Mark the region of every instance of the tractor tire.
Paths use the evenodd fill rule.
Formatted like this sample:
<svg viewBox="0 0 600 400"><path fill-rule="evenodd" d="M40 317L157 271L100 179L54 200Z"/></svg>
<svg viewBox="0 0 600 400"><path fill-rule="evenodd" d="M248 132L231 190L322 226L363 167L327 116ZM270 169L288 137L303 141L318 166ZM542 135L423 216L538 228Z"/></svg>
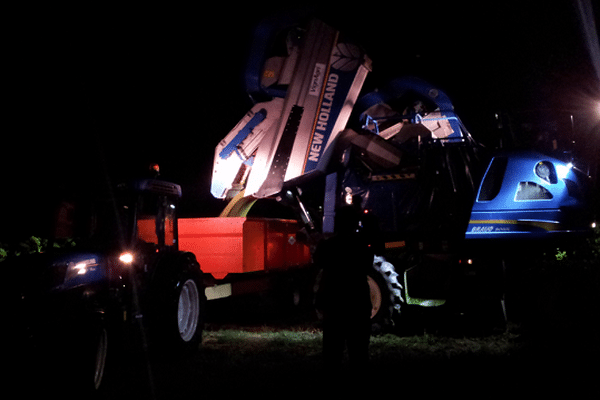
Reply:
<svg viewBox="0 0 600 400"><path fill-rule="evenodd" d="M204 327L205 307L206 300L200 267L193 256L187 256L175 260L171 260L164 265L154 274L148 312L152 346L163 354L177 356L191 354L198 349L202 339L202 332Z"/></svg>
<svg viewBox="0 0 600 400"><path fill-rule="evenodd" d="M93 349L96 350L93 352L92 373L92 379L93 389L96 391L100 390L101 385L103 384L108 350L108 336L106 327L102 326L97 328L93 337L94 343Z"/></svg>
<svg viewBox="0 0 600 400"><path fill-rule="evenodd" d="M400 312L401 304L404 302L402 294L403 288L399 281L393 265L380 256L375 256L372 269L368 273L367 279L369 284L372 305L371 318L372 333L378 334L391 330L394 326L394 322L397 316ZM320 287L322 276L322 270L317 275L313 289L314 293L315 305L316 312L318 319L322 319L322 314L319 300L320 294Z"/></svg>
<svg viewBox="0 0 600 400"><path fill-rule="evenodd" d="M85 394L94 394L100 392L105 382L106 378L107 358L109 351L109 336L107 326L103 317L95 315L91 317L84 317L79 326L73 326L69 333L79 332L76 338L72 340L71 346L62 357L60 361L66 363L66 374L73 378L74 388L79 392Z"/></svg>
<svg viewBox="0 0 600 400"><path fill-rule="evenodd" d="M371 312L372 330L373 333L381 333L390 330L394 327L394 322L401 309L401 304L404 302L402 294L403 287L398 280L398 276L393 265L380 256L375 256L372 269L368 275L368 280L371 293L372 313Z"/></svg>

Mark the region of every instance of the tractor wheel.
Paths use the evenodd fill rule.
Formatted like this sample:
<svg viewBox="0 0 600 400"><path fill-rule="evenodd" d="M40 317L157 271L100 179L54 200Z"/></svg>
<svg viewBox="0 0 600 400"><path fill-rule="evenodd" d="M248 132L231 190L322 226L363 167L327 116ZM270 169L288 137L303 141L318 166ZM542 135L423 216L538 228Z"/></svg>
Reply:
<svg viewBox="0 0 600 400"><path fill-rule="evenodd" d="M103 326L99 327L94 338L95 340L95 353L93 359L93 386L95 390L99 390L103 382L104 374L105 370L108 346L108 338L107 329Z"/></svg>
<svg viewBox="0 0 600 400"><path fill-rule="evenodd" d="M197 283L191 277L180 285L179 294L177 313L177 319L179 334L182 341L187 342L191 341L196 336L199 331L201 315L200 314L200 290Z"/></svg>
<svg viewBox="0 0 600 400"><path fill-rule="evenodd" d="M401 303L404 302L402 295L403 288L398 279L398 275L395 271L394 266L382 257L374 256L373 268L369 272L367 278L369 285L371 296L372 312L371 310L372 331L375 333L380 333L393 327L395 317L400 311ZM315 308L319 319L323 318L320 310L319 297L322 275L322 270L317 275L314 287Z"/></svg>
<svg viewBox="0 0 600 400"><path fill-rule="evenodd" d="M402 292L403 288L398 279L398 275L395 271L394 266L383 258L379 256L374 256L373 268L368 275L368 280L371 293L372 312L371 314L372 328L374 333L379 333L393 327L396 314L399 314L401 305L403 301Z"/></svg>
<svg viewBox="0 0 600 400"><path fill-rule="evenodd" d="M148 311L151 330L155 347L168 354L175 355L189 354L198 349L202 339L202 333L204 322L204 313L206 299L202 282L202 273L197 261L186 258L184 263L180 261L168 266L154 276L153 292Z"/></svg>
<svg viewBox="0 0 600 400"><path fill-rule="evenodd" d="M65 356L60 361L66 363L67 375L73 377L74 387L82 393L98 393L103 386L106 376L107 358L109 350L109 338L107 326L104 320L101 316L91 316L93 317L84 316L79 327L72 327L75 329L80 328L78 337L72 340L72 348L69 348Z"/></svg>

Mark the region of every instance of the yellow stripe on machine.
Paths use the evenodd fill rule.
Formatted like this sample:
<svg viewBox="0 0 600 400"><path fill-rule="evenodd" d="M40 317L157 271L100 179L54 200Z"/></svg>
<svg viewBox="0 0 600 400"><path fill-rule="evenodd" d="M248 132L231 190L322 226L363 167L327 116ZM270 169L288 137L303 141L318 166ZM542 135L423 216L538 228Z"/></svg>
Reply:
<svg viewBox="0 0 600 400"><path fill-rule="evenodd" d="M397 174L373 175L371 178L372 181L381 181L398 180L411 179L415 179L417 174L413 173L399 173Z"/></svg>

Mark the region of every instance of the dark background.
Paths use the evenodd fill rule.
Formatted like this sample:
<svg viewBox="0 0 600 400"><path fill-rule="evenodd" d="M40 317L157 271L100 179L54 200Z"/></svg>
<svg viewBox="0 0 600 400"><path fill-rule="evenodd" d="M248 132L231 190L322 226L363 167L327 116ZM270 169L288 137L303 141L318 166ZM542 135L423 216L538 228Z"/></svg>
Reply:
<svg viewBox="0 0 600 400"><path fill-rule="evenodd" d="M220 3L187 8L142 5L138 7L74 6L62 8L42 6L5 10L7 24L3 62L9 69L4 75L7 86L1 148L2 172L0 240L14 239L22 235L44 235L41 227L51 201L81 188L116 182L144 172L150 162L159 162L164 178L180 183L184 189L183 216L215 216L225 204L209 195L213 148L253 105L244 90L242 77L254 27L262 18L277 12L289 12L288 7L276 5L239 5ZM541 110L544 114L565 113L573 115L578 141L592 158L599 139L586 136L598 116L592 117L593 99L600 100L600 88L583 37L575 2L484 2L467 6L428 4L410 5L344 5L315 7L315 15L357 39L373 60L373 70L364 87L369 90L396 76L416 75L437 85L454 100L455 108L475 138L484 142L494 136L494 114Z"/></svg>

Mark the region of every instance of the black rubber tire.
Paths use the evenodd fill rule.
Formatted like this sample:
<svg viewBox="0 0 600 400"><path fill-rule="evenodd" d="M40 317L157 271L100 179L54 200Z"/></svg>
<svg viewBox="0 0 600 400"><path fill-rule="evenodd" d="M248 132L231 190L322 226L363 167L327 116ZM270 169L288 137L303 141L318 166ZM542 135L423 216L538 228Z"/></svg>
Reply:
<svg viewBox="0 0 600 400"><path fill-rule="evenodd" d="M92 394L100 392L106 380L106 373L109 348L110 344L108 330L104 319L100 314L88 317L84 317L79 326L73 325L70 332L71 337L75 337L60 361L66 362L64 374L72 378L73 386L77 391L83 394Z"/></svg>
<svg viewBox="0 0 600 400"><path fill-rule="evenodd" d="M198 350L202 340L202 334L204 326L206 299L200 267L192 255L164 261L152 278L151 288L152 287L148 311L151 336L151 342L154 348L166 355L180 356L193 353Z"/></svg>
<svg viewBox="0 0 600 400"><path fill-rule="evenodd" d="M401 309L401 304L404 302L402 292L403 288L398 279L399 275L395 271L394 266L383 258L379 256L374 256L373 268L369 273L369 282L373 308L371 317L373 333L380 333L391 330L394 326L394 322Z"/></svg>
<svg viewBox="0 0 600 400"><path fill-rule="evenodd" d="M91 364L92 386L95 391L99 391L104 381L104 377L106 366L109 342L108 341L108 333L105 326L101 325L102 326L97 326L93 334L92 360Z"/></svg>
<svg viewBox="0 0 600 400"><path fill-rule="evenodd" d="M371 317L373 333L381 333L389 331L394 327L394 322L400 313L401 305L404 301L403 294L403 288L398 279L399 275L395 271L394 266L382 257L375 256L372 269L368 272L368 279L371 292L371 299L373 308ZM316 276L315 283L313 288L316 313L318 319L322 319L319 302L319 294L322 270Z"/></svg>

